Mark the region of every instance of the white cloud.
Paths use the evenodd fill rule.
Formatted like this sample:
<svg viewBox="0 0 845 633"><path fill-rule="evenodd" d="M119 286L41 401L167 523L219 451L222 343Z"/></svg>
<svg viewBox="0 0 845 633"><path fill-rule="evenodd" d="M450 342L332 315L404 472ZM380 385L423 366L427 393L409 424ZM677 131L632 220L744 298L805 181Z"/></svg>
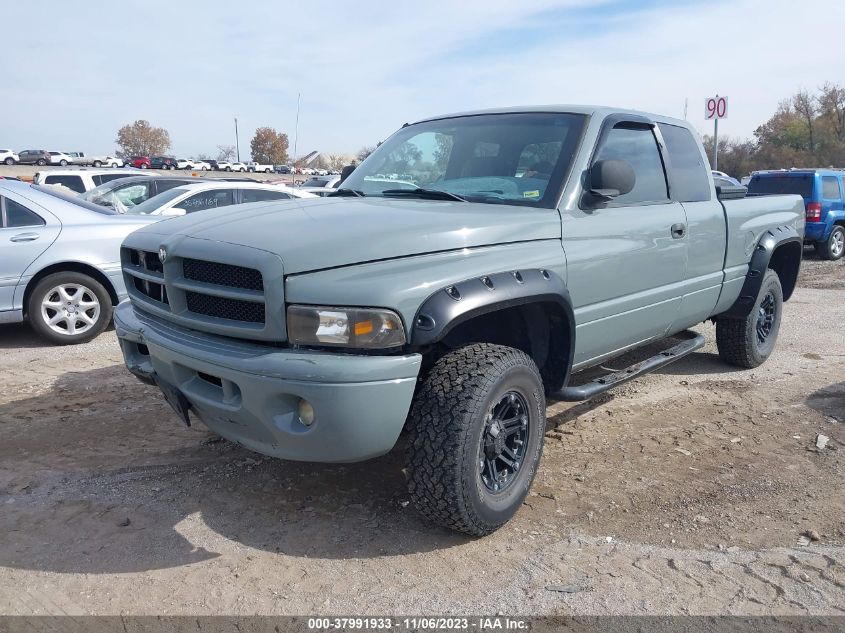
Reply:
<svg viewBox="0 0 845 633"><path fill-rule="evenodd" d="M731 96L731 116L720 128L727 134L747 136L774 111L778 101L799 89L841 79L845 50L823 43L837 41L845 18L845 5L813 0L800 4L752 0L675 6L668 4L645 10L640 3L599 5L588 0L545 0L521 4L503 0L416 3L374 2L288 6L256 2L237 5L229 0L192 6L43 2L37 16L27 2L4 7L5 23L17 26L4 36L1 144L89 151L111 151L118 126L141 117L170 130L176 154L213 152L216 145L233 143L233 116L239 116L242 155L248 154L248 142L255 127L269 124L293 135L297 92L303 93L298 150L350 151L382 139L406 121L438 113L493 106L535 103L596 103L626 106L681 117L688 96L690 119L704 132L703 98L716 92Z"/></svg>

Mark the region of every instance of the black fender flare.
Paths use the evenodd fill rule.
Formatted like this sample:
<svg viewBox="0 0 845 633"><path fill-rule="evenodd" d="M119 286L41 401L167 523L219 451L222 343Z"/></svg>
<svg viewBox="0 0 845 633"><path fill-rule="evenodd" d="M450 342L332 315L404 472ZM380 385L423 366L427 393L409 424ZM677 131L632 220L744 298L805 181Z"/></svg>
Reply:
<svg viewBox="0 0 845 633"><path fill-rule="evenodd" d="M777 248L789 243L797 243L799 250L803 248L803 238L793 226L787 225L768 230L761 237L752 254L745 280L739 296L730 308L719 316L731 318L744 318L750 313L755 304L767 269ZM794 279L792 286L784 289L784 301L788 300L794 288ZM797 279L798 270L796 269L793 276Z"/></svg>
<svg viewBox="0 0 845 633"><path fill-rule="evenodd" d="M475 277L438 289L422 303L415 316L411 343L413 347L420 347L434 344L443 339L453 328L475 317L513 307L539 303L553 303L560 307L568 327L567 358L558 359L566 364L563 368L564 385L571 373L575 344L575 318L571 297L564 281L559 275L547 269L521 269Z"/></svg>

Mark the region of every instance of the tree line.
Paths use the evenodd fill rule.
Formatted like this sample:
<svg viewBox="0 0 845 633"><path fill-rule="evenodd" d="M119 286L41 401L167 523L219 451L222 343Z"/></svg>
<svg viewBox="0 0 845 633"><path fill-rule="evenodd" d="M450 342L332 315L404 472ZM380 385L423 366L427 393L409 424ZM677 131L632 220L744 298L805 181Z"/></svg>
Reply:
<svg viewBox="0 0 845 633"><path fill-rule="evenodd" d="M835 83L826 83L814 92L803 90L780 102L775 114L756 129L751 140L719 136L718 163L719 169L738 178L757 170L799 167L845 167L845 88ZM713 136L705 135L703 141L708 154L712 158L713 146Z"/></svg>
<svg viewBox="0 0 845 633"><path fill-rule="evenodd" d="M118 157L162 155L166 154L172 146L169 133L165 128L152 126L148 120L137 120L133 123L125 125L118 130L116 141ZM265 126L257 129L250 143L251 160L264 164L289 164L289 140L287 134ZM356 158L363 159L373 148L362 148L356 157L341 153L320 155L311 166L329 169L340 170ZM232 161L238 156L235 145L217 145L217 155L213 157L205 154L196 155L197 159L207 159L214 158L221 161Z"/></svg>

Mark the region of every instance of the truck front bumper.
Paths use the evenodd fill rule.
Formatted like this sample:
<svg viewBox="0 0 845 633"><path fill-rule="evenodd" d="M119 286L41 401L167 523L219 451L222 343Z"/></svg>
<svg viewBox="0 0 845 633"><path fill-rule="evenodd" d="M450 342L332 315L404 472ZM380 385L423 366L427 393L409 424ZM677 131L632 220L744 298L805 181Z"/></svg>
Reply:
<svg viewBox="0 0 845 633"><path fill-rule="evenodd" d="M326 462L354 462L385 454L394 446L404 424L414 392L421 361L421 355L371 356L280 349L187 330L135 311L128 300L120 303L114 314L115 327L128 369L143 381L177 389L187 401L191 412L215 433L260 453L288 460ZM300 421L299 410L302 399L313 407L314 421L307 426Z"/></svg>

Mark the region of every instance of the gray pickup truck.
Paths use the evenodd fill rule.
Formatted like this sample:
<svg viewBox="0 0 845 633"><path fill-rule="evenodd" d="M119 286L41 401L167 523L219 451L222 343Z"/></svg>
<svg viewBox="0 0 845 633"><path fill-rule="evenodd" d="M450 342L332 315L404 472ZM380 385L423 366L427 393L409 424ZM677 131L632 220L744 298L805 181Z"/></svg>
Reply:
<svg viewBox="0 0 845 633"><path fill-rule="evenodd" d="M341 462L365 460L391 451L403 429L407 429L407 475L411 498L420 512L438 524L475 535L488 534L504 524L522 504L538 467L544 437L546 396L581 401L700 348L704 339L686 328L713 319L719 351L726 363L755 368L773 352L785 302L794 290L801 260L805 210L800 196L743 197L744 189L716 191L701 143L686 121L622 110L590 107L549 106L474 112L430 119L403 126L368 157L328 198L247 205L224 216L210 210L137 230L124 241L121 256L129 298L115 312L116 329L129 370L143 381L157 385L185 424L193 414L215 432L260 453L292 460ZM578 381L577 373L632 349L666 338L666 350L625 370Z"/></svg>

